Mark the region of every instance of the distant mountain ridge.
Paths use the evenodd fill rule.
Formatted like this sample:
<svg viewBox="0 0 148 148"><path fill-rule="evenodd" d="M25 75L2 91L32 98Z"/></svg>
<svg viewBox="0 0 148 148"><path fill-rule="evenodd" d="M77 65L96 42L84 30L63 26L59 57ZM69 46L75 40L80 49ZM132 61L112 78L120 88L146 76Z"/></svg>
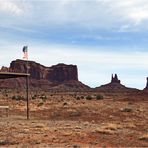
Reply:
<svg viewBox="0 0 148 148"><path fill-rule="evenodd" d="M28 72L30 75L29 82L30 86L29 87L33 90L54 91L85 91L106 92L121 92L138 91L138 89L134 88L129 88L121 84L121 82L118 78L117 74L111 76L111 82L107 84L95 88L91 88L88 86L79 81L78 76L78 69L76 65L72 65L72 64L69 65L61 63L48 67L35 62L36 61L28 61ZM3 72L15 72L26 73L27 68L26 63L26 61L17 59L18 60L15 60L10 63L10 67L2 67L0 71ZM20 89L25 88L25 79L23 78L15 78L17 79L1 80L0 81L0 88L8 88L12 89L16 88ZM147 84L145 89L143 90L148 90L148 77L147 79Z"/></svg>
<svg viewBox="0 0 148 148"><path fill-rule="evenodd" d="M97 87L93 90L97 91L110 92L125 92L134 91L138 91L138 89L134 88L129 88L121 84L121 82L118 78L117 74L116 73L114 77L112 73L111 82L110 83L103 85L99 86L101 87Z"/></svg>

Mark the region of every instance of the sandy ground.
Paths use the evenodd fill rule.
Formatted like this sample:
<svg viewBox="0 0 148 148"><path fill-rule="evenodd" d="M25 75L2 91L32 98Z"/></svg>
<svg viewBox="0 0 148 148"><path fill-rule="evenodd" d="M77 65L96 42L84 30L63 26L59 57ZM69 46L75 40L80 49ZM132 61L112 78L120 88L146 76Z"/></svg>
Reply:
<svg viewBox="0 0 148 148"><path fill-rule="evenodd" d="M5 110L0 109L0 147L23 147L21 148L34 147L36 148L41 147L70 147L74 148L85 147L126 147L148 147L148 103L147 94L103 94L104 98L103 100L96 100L95 97L91 100L82 99L89 95L86 93L82 94L78 94L74 95L70 94L48 94L46 100L38 99L30 101L30 118L28 121L26 118L26 101L17 101L9 99L7 102L10 106L9 115L7 118L5 115ZM2 104L6 103L6 100L1 99L0 103ZM90 95L95 96L95 93Z"/></svg>

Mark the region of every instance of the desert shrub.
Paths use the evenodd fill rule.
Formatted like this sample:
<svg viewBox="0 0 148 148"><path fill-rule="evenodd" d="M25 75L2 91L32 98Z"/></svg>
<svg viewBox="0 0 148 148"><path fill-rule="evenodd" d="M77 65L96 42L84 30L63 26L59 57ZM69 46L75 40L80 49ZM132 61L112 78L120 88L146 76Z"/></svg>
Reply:
<svg viewBox="0 0 148 148"><path fill-rule="evenodd" d="M78 145L73 145L73 148L80 148L80 146Z"/></svg>
<svg viewBox="0 0 148 148"><path fill-rule="evenodd" d="M84 96L81 96L81 99L84 99Z"/></svg>
<svg viewBox="0 0 148 148"><path fill-rule="evenodd" d="M73 94L73 97L76 98L76 94Z"/></svg>
<svg viewBox="0 0 148 148"><path fill-rule="evenodd" d="M9 145L11 143L7 140L0 140L0 147L5 145Z"/></svg>
<svg viewBox="0 0 148 148"><path fill-rule="evenodd" d="M78 100L80 100L80 97L78 96L75 98Z"/></svg>
<svg viewBox="0 0 148 148"><path fill-rule="evenodd" d="M100 94L96 96L97 101L98 100L100 100L104 99L102 95L101 96Z"/></svg>
<svg viewBox="0 0 148 148"><path fill-rule="evenodd" d="M43 94L40 96L40 99L45 100L47 99L47 96Z"/></svg>
<svg viewBox="0 0 148 148"><path fill-rule="evenodd" d="M148 141L148 134L145 134L140 137L139 136L139 140L143 140Z"/></svg>
<svg viewBox="0 0 148 148"><path fill-rule="evenodd" d="M39 102L39 104L37 106L39 107L43 105L44 103L43 102Z"/></svg>
<svg viewBox="0 0 148 148"><path fill-rule="evenodd" d="M14 96L16 95L12 96L12 100L16 100L16 96Z"/></svg>
<svg viewBox="0 0 148 148"><path fill-rule="evenodd" d="M63 105L64 106L68 105L67 102L64 102Z"/></svg>
<svg viewBox="0 0 148 148"><path fill-rule="evenodd" d="M90 96L86 96L86 100L92 100L92 96L88 95Z"/></svg>
<svg viewBox="0 0 148 148"><path fill-rule="evenodd" d="M34 95L33 97L32 95L32 100L35 100L36 99L36 95Z"/></svg>
<svg viewBox="0 0 148 148"><path fill-rule="evenodd" d="M17 101L21 100L25 100L26 99L22 96L18 95L16 96L15 94L13 97L12 95L12 100L17 100Z"/></svg>
<svg viewBox="0 0 148 148"><path fill-rule="evenodd" d="M132 112L133 111L132 108L127 107L120 110L123 112Z"/></svg>
<svg viewBox="0 0 148 148"><path fill-rule="evenodd" d="M81 116L81 112L77 111L74 111L70 113L69 116L72 117L76 117Z"/></svg>

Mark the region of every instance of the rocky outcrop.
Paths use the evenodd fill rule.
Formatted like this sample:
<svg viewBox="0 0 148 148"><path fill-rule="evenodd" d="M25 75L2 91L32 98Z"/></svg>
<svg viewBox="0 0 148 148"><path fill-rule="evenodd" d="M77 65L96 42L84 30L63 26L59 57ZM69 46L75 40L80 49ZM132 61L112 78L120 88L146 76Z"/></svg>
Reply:
<svg viewBox="0 0 148 148"><path fill-rule="evenodd" d="M9 72L9 68L2 66L1 70L0 71L3 72Z"/></svg>
<svg viewBox="0 0 148 148"><path fill-rule="evenodd" d="M147 86L143 89L147 91L148 89L148 78L147 76L146 80L147 80L146 85Z"/></svg>
<svg viewBox="0 0 148 148"><path fill-rule="evenodd" d="M72 65L58 64L59 65L55 65L49 68L48 76L48 80L52 81L61 82L73 80L78 81L78 76L77 67L76 65Z"/></svg>
<svg viewBox="0 0 148 148"><path fill-rule="evenodd" d="M145 89L148 89L148 78L147 76L147 81Z"/></svg>
<svg viewBox="0 0 148 148"><path fill-rule="evenodd" d="M59 83L62 82L71 80L75 80L78 81L78 76L77 67L78 66L74 65L58 64L50 67L46 67L40 64L33 61L28 61L28 73L30 73L30 77L34 79L40 80L42 79L46 80L45 79L50 81ZM26 73L27 70L26 61L22 60L15 60L17 61L12 61L10 65L10 71L17 72L21 72Z"/></svg>
<svg viewBox="0 0 148 148"><path fill-rule="evenodd" d="M118 77L116 73L114 77L112 73L112 76L111 83L119 83L120 85L120 80L118 80Z"/></svg>
<svg viewBox="0 0 148 148"><path fill-rule="evenodd" d="M63 87L63 90L65 86L69 88L73 88L77 87L77 90L79 90L79 88L84 89L88 89L89 87L78 81L78 73L77 66L75 65L67 65L62 63L49 67L47 67L33 61L28 61L28 72L30 75L30 86L33 90L34 88L36 89L51 90L53 87L59 88ZM27 65L26 61L22 60L15 60L10 63L10 67L8 68L4 67L0 70L3 71L15 72L26 73L27 71ZM14 84L14 80L3 80L2 81L0 84L0 88L1 87L7 86L5 84L7 84L8 89L10 85L13 88L13 86L16 87L16 84ZM25 84L25 79L23 78L17 78L16 80L15 78L15 82L20 88L24 88L24 86L21 86ZM9 85L9 82L10 83L12 84ZM61 85L60 86L60 87L57 86Z"/></svg>
<svg viewBox="0 0 148 148"><path fill-rule="evenodd" d="M124 92L122 91L126 92L133 91L137 91L137 89L125 87L125 86L121 84L121 82L118 78L117 74L116 73L113 77L113 73L111 77L111 82L107 84L103 85L99 86L101 87L97 87L93 90L97 91L110 92Z"/></svg>

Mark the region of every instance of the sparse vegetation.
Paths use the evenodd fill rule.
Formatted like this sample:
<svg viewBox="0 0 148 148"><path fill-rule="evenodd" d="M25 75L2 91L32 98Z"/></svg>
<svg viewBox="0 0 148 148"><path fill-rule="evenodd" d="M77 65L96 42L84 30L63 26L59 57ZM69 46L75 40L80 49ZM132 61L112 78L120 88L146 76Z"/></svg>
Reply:
<svg viewBox="0 0 148 148"><path fill-rule="evenodd" d="M81 99L84 99L84 96L81 96Z"/></svg>
<svg viewBox="0 0 148 148"><path fill-rule="evenodd" d="M94 98L92 96L88 95L87 97L86 95L86 100L92 100Z"/></svg>
<svg viewBox="0 0 148 148"><path fill-rule="evenodd" d="M18 95L14 95L13 97L12 95L12 100L17 100L15 101L23 100L23 101L27 99L23 96Z"/></svg>
<svg viewBox="0 0 148 148"><path fill-rule="evenodd" d="M11 144L8 140L0 140L0 146L2 146L6 145Z"/></svg>
<svg viewBox="0 0 148 148"><path fill-rule="evenodd" d="M101 126L96 129L96 133L97 132L104 134L112 134L116 133L117 130L122 128L123 127L119 124L113 123L108 123L106 124Z"/></svg>
<svg viewBox="0 0 148 148"><path fill-rule="evenodd" d="M67 146L71 147L78 144L81 147L89 146L92 147L106 146L104 145L115 147L119 146L130 147L128 146L135 147L133 146L139 147L141 146L146 147L148 142L147 127L147 101L143 101L139 99L139 101L125 100L124 97L131 96L128 98L135 98L135 93L132 97L131 94L115 94L109 95L102 92L84 92L76 93L76 98L72 98L75 92L70 93L64 92L57 94L53 94L52 98L50 92L38 92L38 94L32 92L31 96L33 99L29 101L30 117L31 120L26 121L26 101L15 101L20 100L23 95L25 100L26 98L25 92L21 92L18 94L12 91L8 95L15 100L8 99L8 102L10 106L10 118L9 115L6 119L4 108L0 110L0 115L1 119L0 126L0 147L20 147L23 145L27 145L29 141L34 147L39 147L52 145L56 147L58 144L62 147ZM2 105L7 105L7 99L1 94L2 99L0 100ZM4 140L7 140L7 135L11 135L8 138L8 143ZM12 133L18 133L14 137ZM141 98L148 96L144 94ZM46 101L42 99L45 95ZM78 141L80 140L82 141L77 143L74 141ZM28 139L28 133L30 135ZM141 93L138 97L140 98Z"/></svg>
<svg viewBox="0 0 148 148"><path fill-rule="evenodd" d="M39 107L43 105L44 103L43 102L39 102L37 106Z"/></svg>
<svg viewBox="0 0 148 148"><path fill-rule="evenodd" d="M8 142L4 140L0 140L0 146L8 144L6 143Z"/></svg>
<svg viewBox="0 0 148 148"><path fill-rule="evenodd" d="M139 140L141 140L148 141L148 134L145 134L141 136L140 135Z"/></svg>
<svg viewBox="0 0 148 148"><path fill-rule="evenodd" d="M103 96L99 94L99 95L96 96L97 101L98 100L101 100L105 98Z"/></svg>
<svg viewBox="0 0 148 148"><path fill-rule="evenodd" d="M77 145L73 145L73 148L79 148L81 147Z"/></svg>
<svg viewBox="0 0 148 148"><path fill-rule="evenodd" d="M35 100L37 98L33 96L32 95L32 100Z"/></svg>
<svg viewBox="0 0 148 148"><path fill-rule="evenodd" d="M65 102L64 101L63 106L69 105Z"/></svg>
<svg viewBox="0 0 148 148"><path fill-rule="evenodd" d="M47 100L47 96L44 94L43 93L40 97L40 99L45 100Z"/></svg>
<svg viewBox="0 0 148 148"><path fill-rule="evenodd" d="M69 116L72 117L76 117L81 116L81 113L78 111L74 111L70 113Z"/></svg>
<svg viewBox="0 0 148 148"><path fill-rule="evenodd" d="M75 98L78 100L80 100L80 97L78 96Z"/></svg>
<svg viewBox="0 0 148 148"><path fill-rule="evenodd" d="M120 110L123 112L132 112L133 111L132 108L126 107Z"/></svg>

